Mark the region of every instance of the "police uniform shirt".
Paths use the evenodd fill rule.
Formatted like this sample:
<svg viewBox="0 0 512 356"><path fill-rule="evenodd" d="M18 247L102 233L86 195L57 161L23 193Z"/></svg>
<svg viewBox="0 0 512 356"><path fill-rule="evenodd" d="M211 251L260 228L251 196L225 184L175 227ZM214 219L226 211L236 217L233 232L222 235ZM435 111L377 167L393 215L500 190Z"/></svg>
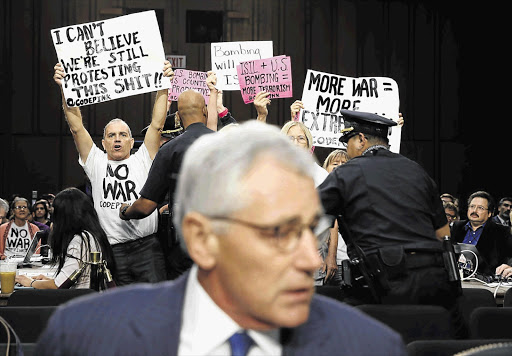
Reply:
<svg viewBox="0 0 512 356"><path fill-rule="evenodd" d="M155 202L162 202L169 190L169 200L173 198L175 186L184 156L187 150L200 136L214 132L206 127L203 123L193 123L186 128L184 133L163 145L160 149L155 157L145 184L140 193L142 197Z"/></svg>
<svg viewBox="0 0 512 356"><path fill-rule="evenodd" d="M385 149L378 149L352 159L332 172L318 188L322 203L327 214L337 216L341 213L358 245L367 253L373 253L377 248L399 244L411 248L432 248L441 250L442 244L435 238L435 230L445 225L447 221L435 183L418 164L398 154L393 153Z"/></svg>

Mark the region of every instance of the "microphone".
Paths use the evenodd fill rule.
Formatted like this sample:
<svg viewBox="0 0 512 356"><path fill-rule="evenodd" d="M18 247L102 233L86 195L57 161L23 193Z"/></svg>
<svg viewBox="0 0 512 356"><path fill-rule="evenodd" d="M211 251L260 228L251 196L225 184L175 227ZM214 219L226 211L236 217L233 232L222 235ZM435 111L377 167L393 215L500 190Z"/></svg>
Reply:
<svg viewBox="0 0 512 356"><path fill-rule="evenodd" d="M116 284L109 269L107 268L106 263L107 262L103 261L103 270L105 277L106 288L108 289L116 287Z"/></svg>
<svg viewBox="0 0 512 356"><path fill-rule="evenodd" d="M90 288L94 290L99 291L100 289L100 282L102 279L102 274L103 276L102 269L101 256L101 252L91 252L89 253L90 257L90 263L91 267L90 274Z"/></svg>

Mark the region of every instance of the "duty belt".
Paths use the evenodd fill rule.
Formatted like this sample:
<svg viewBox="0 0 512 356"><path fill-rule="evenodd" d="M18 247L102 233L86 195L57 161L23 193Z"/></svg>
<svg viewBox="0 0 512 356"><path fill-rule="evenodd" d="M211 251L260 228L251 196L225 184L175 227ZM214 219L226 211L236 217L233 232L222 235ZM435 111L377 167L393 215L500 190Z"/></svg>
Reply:
<svg viewBox="0 0 512 356"><path fill-rule="evenodd" d="M412 269L437 266L435 267L444 267L444 262L443 257L441 252L430 253L411 251L405 251L405 264L407 269Z"/></svg>

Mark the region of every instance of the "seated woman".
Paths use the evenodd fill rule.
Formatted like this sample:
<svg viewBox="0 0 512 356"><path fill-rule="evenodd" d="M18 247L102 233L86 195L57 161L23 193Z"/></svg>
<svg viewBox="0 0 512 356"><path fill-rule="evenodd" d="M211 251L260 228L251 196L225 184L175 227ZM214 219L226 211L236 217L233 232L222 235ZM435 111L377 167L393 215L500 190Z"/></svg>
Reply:
<svg viewBox="0 0 512 356"><path fill-rule="evenodd" d="M22 257L26 254L31 242L34 237L36 232L40 230L37 226L28 221L28 217L30 213L29 207L27 199L20 197L16 197L11 204L11 208L13 212L13 218L8 222L0 225L0 259L3 259L15 257Z"/></svg>
<svg viewBox="0 0 512 356"><path fill-rule="evenodd" d="M55 280L42 275L31 278L22 274L16 277L16 281L24 286L30 286L37 289L57 289L69 278L72 273L80 268L89 261L89 252L101 252L102 260L106 261L108 269L115 275L115 267L112 249L100 224L97 214L89 197L76 188L68 188L56 195L53 205L54 210L52 231L49 238L49 242L53 256L51 262L57 266L57 270ZM70 288L90 288L90 265L87 265L75 284Z"/></svg>

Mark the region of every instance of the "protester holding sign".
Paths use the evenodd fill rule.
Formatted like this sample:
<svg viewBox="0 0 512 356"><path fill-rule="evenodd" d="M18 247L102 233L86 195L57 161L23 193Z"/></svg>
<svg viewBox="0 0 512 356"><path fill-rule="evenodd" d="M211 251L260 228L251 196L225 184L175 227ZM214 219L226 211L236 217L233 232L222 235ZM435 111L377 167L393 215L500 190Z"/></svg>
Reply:
<svg viewBox="0 0 512 356"><path fill-rule="evenodd" d="M139 192L145 182L154 158L160 146L160 133L165 123L168 92L164 88L157 92L152 115L152 120L146 132L143 143L135 154L130 154L134 141L129 126L120 119L114 119L105 126L102 144L106 152L97 147L84 126L79 107L69 107L63 94L62 98L64 113L79 154L79 161L91 182L94 205L102 225L113 248L118 274L117 284L121 285L136 282L157 282L166 279L165 266L162 250L156 235L158 219L157 211L146 219L128 223L119 219L117 211L123 203L133 203L139 196ZM55 67L54 81L61 87L66 74L59 62ZM164 61L162 75L172 79L173 71L168 61Z"/></svg>

